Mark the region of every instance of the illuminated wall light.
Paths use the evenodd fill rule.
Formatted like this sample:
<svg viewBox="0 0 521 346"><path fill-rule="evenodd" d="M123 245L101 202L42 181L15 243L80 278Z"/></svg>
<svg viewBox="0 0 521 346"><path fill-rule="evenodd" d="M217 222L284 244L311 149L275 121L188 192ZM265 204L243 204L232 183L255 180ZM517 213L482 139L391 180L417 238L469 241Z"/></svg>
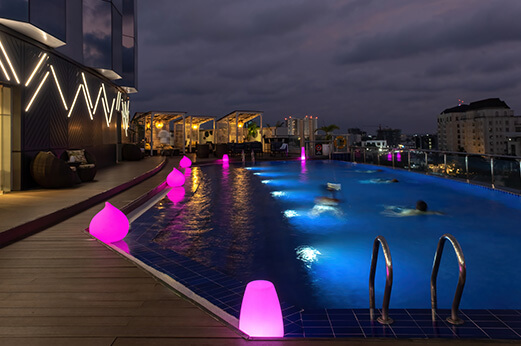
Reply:
<svg viewBox="0 0 521 346"><path fill-rule="evenodd" d="M76 103L77 99L78 96L83 86L80 84L78 87L77 91L73 100L73 102L71 106L71 108L69 112L67 117L70 117Z"/></svg>
<svg viewBox="0 0 521 346"><path fill-rule="evenodd" d="M50 65L50 68L52 73L57 87L61 98L64 106L65 110L68 110L68 106L67 105L64 97L59 83L54 69L52 65Z"/></svg>
<svg viewBox="0 0 521 346"><path fill-rule="evenodd" d="M4 75L9 82L11 80L8 74L6 69L5 68L4 64L2 62L0 58L0 66L3 71Z"/></svg>
<svg viewBox="0 0 521 346"><path fill-rule="evenodd" d="M94 108L93 105L90 95L89 89L88 86L84 73L83 72L81 73L84 84L84 93L86 93L86 97L87 105L92 109ZM91 117L92 119L92 116Z"/></svg>
<svg viewBox="0 0 521 346"><path fill-rule="evenodd" d="M92 120L93 120L93 116L91 108L92 108L92 102L90 103L91 107L89 107L89 102L88 93L88 89L86 92L86 87L84 86L82 86L83 90L83 92L87 106L88 112L89 110L89 115L91 119Z"/></svg>
<svg viewBox="0 0 521 346"><path fill-rule="evenodd" d="M118 91L116 105L116 111L120 111L121 105L121 100L122 102L121 96L121 92Z"/></svg>
<svg viewBox="0 0 521 346"><path fill-rule="evenodd" d="M102 86L100 86L98 94L96 98L96 100L93 111L93 114L95 114L99 103L102 92Z"/></svg>
<svg viewBox="0 0 521 346"><path fill-rule="evenodd" d="M41 88L46 81L49 75L49 71L47 71L44 77L37 88L37 89L34 94L26 108L25 111L28 112L33 102L37 96Z"/></svg>
<svg viewBox="0 0 521 346"><path fill-rule="evenodd" d="M246 287L241 306L239 322L239 329L250 336L257 337L284 337L284 327L280 303L274 285L270 281L262 280L256 280L248 283Z"/></svg>
<svg viewBox="0 0 521 346"><path fill-rule="evenodd" d="M25 84L26 87L28 87L32 80L32 79L36 73L39 69L41 65L47 56L47 55L45 52L40 59L38 63L35 67L33 71Z"/></svg>
<svg viewBox="0 0 521 346"><path fill-rule="evenodd" d="M12 72L17 83L18 84L20 84L20 82L16 73L8 56L5 50L1 41L0 42L0 48L2 51L5 57Z"/></svg>
<svg viewBox="0 0 521 346"><path fill-rule="evenodd" d="M155 127L158 129L162 129L164 125L162 122L156 122Z"/></svg>
<svg viewBox="0 0 521 346"><path fill-rule="evenodd" d="M109 126L109 124L110 124L113 112L115 103L115 99L112 100L112 105L110 111L108 119L107 118L106 116L107 125Z"/></svg>

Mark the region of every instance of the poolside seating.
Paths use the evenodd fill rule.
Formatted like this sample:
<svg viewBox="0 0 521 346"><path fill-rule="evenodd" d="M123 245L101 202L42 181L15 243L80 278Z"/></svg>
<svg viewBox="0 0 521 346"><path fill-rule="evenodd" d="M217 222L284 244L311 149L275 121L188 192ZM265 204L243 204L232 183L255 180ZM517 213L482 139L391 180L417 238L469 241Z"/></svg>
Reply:
<svg viewBox="0 0 521 346"><path fill-rule="evenodd" d="M30 168L31 175L37 184L46 188L61 188L70 187L81 182L81 181L75 169L71 169L66 162L58 158L51 152L42 152L44 151L38 153L31 163Z"/></svg>
<svg viewBox="0 0 521 346"><path fill-rule="evenodd" d="M74 150L66 150L61 154L60 158L66 162L71 166L76 167L78 176L82 182L92 181L97 173L96 163L96 159L92 154L87 151L83 149L78 149Z"/></svg>
<svg viewBox="0 0 521 346"><path fill-rule="evenodd" d="M280 153L281 155L284 154L287 156L288 154L288 147L287 143L282 142L278 141L274 141L276 142L271 142L271 156L276 155Z"/></svg>
<svg viewBox="0 0 521 346"><path fill-rule="evenodd" d="M122 156L123 160L128 161L136 161L140 160L145 157L144 150L142 151L140 147L134 144L127 143L122 145Z"/></svg>

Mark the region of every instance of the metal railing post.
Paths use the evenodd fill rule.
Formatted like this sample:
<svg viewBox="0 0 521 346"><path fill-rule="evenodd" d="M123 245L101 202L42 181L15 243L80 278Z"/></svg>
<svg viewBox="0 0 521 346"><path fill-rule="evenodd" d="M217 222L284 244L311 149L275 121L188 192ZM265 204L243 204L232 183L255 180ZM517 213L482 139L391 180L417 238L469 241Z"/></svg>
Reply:
<svg viewBox="0 0 521 346"><path fill-rule="evenodd" d="M380 324L390 324L394 321L388 316L388 312L393 280L393 271L391 254L387 242L383 236L377 236L374 241L373 246L373 251L371 261L371 265L369 282L370 306L370 319L374 320L375 300L375 295L374 284L379 247L379 244L381 244L386 264L386 282L383 300L382 311L382 315L376 319Z"/></svg>
<svg viewBox="0 0 521 346"><path fill-rule="evenodd" d="M432 308L431 310L433 322L435 318L437 306L436 281L445 242L449 240L455 251L458 260L459 270L459 278L451 310L451 316L447 318L448 322L454 325L459 325L465 322L458 317L458 310L466 280L466 267L463 252L456 238L450 234L445 234L440 237L435 255L431 277L431 304Z"/></svg>

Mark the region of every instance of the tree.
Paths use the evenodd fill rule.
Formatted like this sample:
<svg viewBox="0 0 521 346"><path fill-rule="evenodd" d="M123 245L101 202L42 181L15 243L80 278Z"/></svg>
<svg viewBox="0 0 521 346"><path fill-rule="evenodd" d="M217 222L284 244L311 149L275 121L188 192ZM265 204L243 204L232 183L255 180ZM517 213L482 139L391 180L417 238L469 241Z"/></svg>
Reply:
<svg viewBox="0 0 521 346"><path fill-rule="evenodd" d="M281 127L285 124L283 123L285 122L277 121L275 125L273 127L275 127L275 132L274 134L276 137L277 133L277 128ZM266 125L269 129L270 128L272 127L270 124L266 123Z"/></svg>
<svg viewBox="0 0 521 346"><path fill-rule="evenodd" d="M246 139L249 140L252 138L256 138L258 134L259 128L257 124L251 121L247 123L246 123L245 127L248 129Z"/></svg>
<svg viewBox="0 0 521 346"><path fill-rule="evenodd" d="M332 137L330 133L339 128L337 125L333 124L330 125L321 127L316 130L317 131L324 131L326 134L326 140L330 140Z"/></svg>

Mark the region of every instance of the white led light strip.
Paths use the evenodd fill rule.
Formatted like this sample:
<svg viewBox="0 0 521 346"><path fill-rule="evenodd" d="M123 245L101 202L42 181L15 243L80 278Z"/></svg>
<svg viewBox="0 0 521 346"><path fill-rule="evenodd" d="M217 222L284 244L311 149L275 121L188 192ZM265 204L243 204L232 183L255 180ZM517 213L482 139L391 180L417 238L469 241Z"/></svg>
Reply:
<svg viewBox="0 0 521 346"><path fill-rule="evenodd" d="M40 59L38 63L34 69L33 70L33 71L25 84L25 85L27 88L30 84L33 78L36 73L47 56L47 55L45 52Z"/></svg>
<svg viewBox="0 0 521 346"><path fill-rule="evenodd" d="M49 71L47 71L44 77L37 88L25 110L27 112L28 112L32 104L39 92L41 88L46 81L49 75Z"/></svg>
<svg viewBox="0 0 521 346"><path fill-rule="evenodd" d="M1 49L4 56L7 61L13 75L18 85L20 82L16 73L6 52L3 45L1 41L0 42L0 49ZM5 70L4 71L5 73Z"/></svg>
<svg viewBox="0 0 521 346"><path fill-rule="evenodd" d="M68 110L68 106L67 105L64 97L59 83L54 69L52 65L50 65L50 68L52 73L57 87L61 98L64 106L65 110Z"/></svg>

